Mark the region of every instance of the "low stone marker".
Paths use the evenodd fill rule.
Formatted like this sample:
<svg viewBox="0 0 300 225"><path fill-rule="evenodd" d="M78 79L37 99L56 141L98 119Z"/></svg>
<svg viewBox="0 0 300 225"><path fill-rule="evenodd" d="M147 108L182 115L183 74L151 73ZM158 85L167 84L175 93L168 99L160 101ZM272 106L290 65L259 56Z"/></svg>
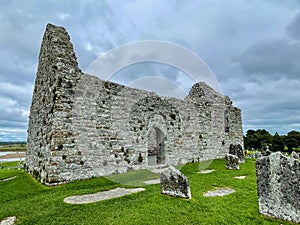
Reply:
<svg viewBox="0 0 300 225"><path fill-rule="evenodd" d="M226 168L232 170L239 170L239 161L238 156L230 154L226 154L225 158L226 160Z"/></svg>
<svg viewBox="0 0 300 225"><path fill-rule="evenodd" d="M300 223L300 172L299 161L290 157L284 156L279 152L257 159L256 164L256 170L258 194L259 212L264 215L289 221Z"/></svg>
<svg viewBox="0 0 300 225"><path fill-rule="evenodd" d="M245 156L243 148L240 144L235 145L231 144L229 148L229 154L231 154L237 156L238 158L239 163L245 163Z"/></svg>
<svg viewBox="0 0 300 225"><path fill-rule="evenodd" d="M163 172L161 173L160 178L161 189L161 193L164 194L176 197L180 197L184 198L191 199L191 193L189 183L187 177L180 172L180 171L176 169L172 166L171 166Z"/></svg>

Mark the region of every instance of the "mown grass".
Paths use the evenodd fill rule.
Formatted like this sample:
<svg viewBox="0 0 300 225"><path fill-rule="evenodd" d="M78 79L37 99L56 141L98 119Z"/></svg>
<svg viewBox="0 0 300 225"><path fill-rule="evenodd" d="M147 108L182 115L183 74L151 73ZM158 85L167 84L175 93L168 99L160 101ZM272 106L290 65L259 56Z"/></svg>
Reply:
<svg viewBox="0 0 300 225"><path fill-rule="evenodd" d="M20 151L24 152L22 151L26 151L26 145L24 144L14 144L12 145L8 145L0 146L0 152L3 151L1 152L6 151L16 151L16 152Z"/></svg>
<svg viewBox="0 0 300 225"><path fill-rule="evenodd" d="M144 180L157 178L157 175L145 170L104 178L95 178L87 180L73 182L54 187L47 187L39 183L22 170L10 170L6 169L0 170L0 179L17 176L14 180L0 182L0 219L10 216L17 216L17 224L248 224L294 224L273 219L260 215L258 211L255 169L255 162L248 158L245 165L241 165L241 169L237 171L225 170L225 160L215 160L209 165L209 169L215 169L215 172L208 174L199 174L199 164L189 164L180 169L189 179L193 198L189 200L162 195L159 184L146 186L141 182ZM95 203L80 205L71 205L63 202L66 196L91 193L121 187L132 187L143 186L146 191L118 198ZM207 198L202 195L207 191L219 187L231 187L237 191L229 196ZM240 181L233 176L247 175L246 179Z"/></svg>

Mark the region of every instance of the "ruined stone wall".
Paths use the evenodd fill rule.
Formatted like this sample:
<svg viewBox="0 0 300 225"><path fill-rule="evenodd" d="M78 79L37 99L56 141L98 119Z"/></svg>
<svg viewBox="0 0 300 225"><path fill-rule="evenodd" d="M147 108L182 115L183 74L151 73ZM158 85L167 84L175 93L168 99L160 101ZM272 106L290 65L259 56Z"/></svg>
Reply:
<svg viewBox="0 0 300 225"><path fill-rule="evenodd" d="M76 58L67 33L64 28L48 25L42 43L35 88L33 95L28 132L28 145L25 169L43 183L55 183L92 177L96 177L154 166L175 165L223 157L229 150L230 144L243 144L241 113L239 109L234 107L228 97L222 96L204 83L197 83L192 87L188 96L183 100L160 96L155 93L131 88L107 81L103 81L96 77L81 73L77 66Z"/></svg>
<svg viewBox="0 0 300 225"><path fill-rule="evenodd" d="M77 80L81 77L81 73L78 67L77 60L68 34L64 28L54 26L48 23L43 39L39 57L39 61L29 118L26 165L25 169L31 173L35 177L44 181L48 176L47 171L55 168L56 164L51 161L60 155L57 153L62 150L67 151L76 148L74 141L72 130L70 127L71 120L70 116L74 103L74 96Z"/></svg>

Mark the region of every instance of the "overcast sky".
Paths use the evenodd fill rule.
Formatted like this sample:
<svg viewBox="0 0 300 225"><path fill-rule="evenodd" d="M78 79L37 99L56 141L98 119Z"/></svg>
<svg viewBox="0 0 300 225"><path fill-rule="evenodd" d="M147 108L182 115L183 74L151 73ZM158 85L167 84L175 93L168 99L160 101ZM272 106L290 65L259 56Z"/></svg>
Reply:
<svg viewBox="0 0 300 225"><path fill-rule="evenodd" d="M1 0L0 5L0 131L0 141L19 140L26 140L27 134L28 116L38 60L39 49L46 24L51 23L65 27L70 34L80 67L84 72L91 63L104 53L118 46L132 42L147 40L156 40L172 42L191 50L204 60L215 75L224 95L228 95L236 106L242 109L244 133L249 129L266 129L272 133L278 132L283 135L292 130L300 130L300 106L299 102L300 76L300 1L262 0L215 0L165 1L157 0L133 1L76 0L64 1L25 1ZM111 79L126 84L153 74L170 78L172 72L174 81L187 91L191 84L186 74L172 67L155 63L144 63L130 66L117 74Z"/></svg>

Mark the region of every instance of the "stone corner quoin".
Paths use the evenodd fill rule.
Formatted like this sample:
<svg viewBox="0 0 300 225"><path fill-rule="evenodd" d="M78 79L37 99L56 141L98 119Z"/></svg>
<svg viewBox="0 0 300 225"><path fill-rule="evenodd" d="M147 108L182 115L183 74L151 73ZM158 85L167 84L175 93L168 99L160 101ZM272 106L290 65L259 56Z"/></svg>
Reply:
<svg viewBox="0 0 300 225"><path fill-rule="evenodd" d="M112 174L147 168L159 167L163 165L176 165L224 157L229 150L230 145L243 145L241 110L233 106L229 98L218 93L206 84L202 82L194 84L185 100L160 96L155 93L136 89L100 79L94 76L82 73L79 68L70 38L65 28L48 24L41 44L38 67L30 112L28 131L28 140L25 164L25 170L41 182L47 184L57 184L69 181L104 176Z"/></svg>

